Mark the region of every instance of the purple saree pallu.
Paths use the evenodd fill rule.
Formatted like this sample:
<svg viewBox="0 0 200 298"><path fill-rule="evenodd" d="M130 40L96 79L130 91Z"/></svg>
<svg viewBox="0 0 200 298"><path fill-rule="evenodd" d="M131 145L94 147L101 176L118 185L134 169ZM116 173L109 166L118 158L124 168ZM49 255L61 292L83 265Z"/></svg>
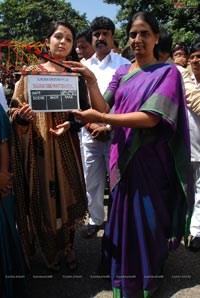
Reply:
<svg viewBox="0 0 200 298"><path fill-rule="evenodd" d="M152 113L161 118L159 124L153 128L134 129L121 127L116 127L110 154L110 179L113 201L111 211L105 231L103 242L103 259L111 264L111 277L114 290L114 297L123 297L130 298L139 297L150 297L163 277L163 268L169 249L177 248L185 232L188 201L188 179L190 160L190 150L186 104L180 74L174 65L159 64L149 65L134 73L128 74L129 65L120 67L114 76L105 95L105 99L109 101L111 97L115 97L114 103L115 113L120 114L139 111Z"/></svg>

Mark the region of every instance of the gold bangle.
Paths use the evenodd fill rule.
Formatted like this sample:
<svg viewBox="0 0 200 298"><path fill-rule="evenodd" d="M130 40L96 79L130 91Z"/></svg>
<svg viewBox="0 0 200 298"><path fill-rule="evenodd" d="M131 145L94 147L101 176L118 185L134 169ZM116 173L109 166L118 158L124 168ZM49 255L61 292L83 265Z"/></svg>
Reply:
<svg viewBox="0 0 200 298"><path fill-rule="evenodd" d="M105 117L106 113L102 113L102 123L105 124L106 124Z"/></svg>

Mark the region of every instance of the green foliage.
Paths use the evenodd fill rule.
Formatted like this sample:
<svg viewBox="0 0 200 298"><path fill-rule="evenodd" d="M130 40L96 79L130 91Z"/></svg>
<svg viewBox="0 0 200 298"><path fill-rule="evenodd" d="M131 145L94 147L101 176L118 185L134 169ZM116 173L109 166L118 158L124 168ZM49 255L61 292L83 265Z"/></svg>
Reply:
<svg viewBox="0 0 200 298"><path fill-rule="evenodd" d="M127 40L125 32L126 25L130 15L132 15L137 12L147 10L152 12L157 18L159 22L161 27L165 28L168 32L172 34L174 42L180 41L184 41L190 46L193 41L200 35L200 4L195 8L191 8L186 6L181 8L174 7L174 2L178 1L166 0L153 0L149 1L145 0L104 0L105 3L119 5L119 11L117 15L117 19L121 24L121 33L117 35L120 41L120 45L126 45ZM183 1L189 5L193 1Z"/></svg>
<svg viewBox="0 0 200 298"><path fill-rule="evenodd" d="M38 0L34 1L30 0L4 0L0 2L0 41L10 40L20 42L43 42L49 29L50 22L61 19L65 19L71 23L76 29L77 31L90 26L85 14L80 15L79 12L73 9L70 3L63 0ZM173 4L176 1L168 0L112 0L103 0L105 3L118 5L119 10L116 19L120 24L120 29L116 29L115 37L123 50L127 43L126 27L129 17L138 11L148 10L152 12L157 18L160 24L160 26L168 30L173 36L174 42L183 41L190 45L200 33L200 6L193 8L186 7L182 8L175 8ZM184 1L188 3L192 1Z"/></svg>
<svg viewBox="0 0 200 298"><path fill-rule="evenodd" d="M5 0L0 3L0 40L34 41L36 42L38 41L42 42L45 38L49 28L50 23L60 19L64 19L68 21L78 30L90 26L87 20L85 14L81 15L76 10L72 9L71 4L66 2L63 0L47 0L43 1L17 0Z"/></svg>

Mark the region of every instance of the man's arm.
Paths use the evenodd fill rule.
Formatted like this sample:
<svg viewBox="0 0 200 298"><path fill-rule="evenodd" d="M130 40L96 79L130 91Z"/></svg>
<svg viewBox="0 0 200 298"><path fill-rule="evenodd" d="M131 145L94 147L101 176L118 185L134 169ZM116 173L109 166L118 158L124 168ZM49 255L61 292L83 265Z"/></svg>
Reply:
<svg viewBox="0 0 200 298"><path fill-rule="evenodd" d="M187 106L198 115L200 116L200 89L197 89L195 83L191 78L191 73L186 69L182 67L178 66L177 67L182 75L183 80L185 88L185 92L186 96Z"/></svg>

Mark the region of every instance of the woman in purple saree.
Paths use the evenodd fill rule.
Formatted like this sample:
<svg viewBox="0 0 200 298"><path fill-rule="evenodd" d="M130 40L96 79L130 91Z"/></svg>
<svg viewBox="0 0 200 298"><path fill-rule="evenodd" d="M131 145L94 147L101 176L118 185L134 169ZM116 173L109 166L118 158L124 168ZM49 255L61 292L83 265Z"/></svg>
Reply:
<svg viewBox="0 0 200 298"><path fill-rule="evenodd" d="M189 168L189 145L187 121L183 92L180 77L175 67L161 64L152 64L128 75L129 65L122 66L116 73L104 97L110 100L115 94L115 114L121 114L139 111L147 111L160 117L160 122L153 128L136 128L116 127L110 153L110 183L113 202L108 222L105 231L103 245L105 262L111 261L111 275L113 287L123 289L123 297L130 298L141 289L145 294L138 297L150 297L150 290L154 290L161 279L164 262L168 255L168 250L176 248L181 240L186 228L187 196L188 191L187 187ZM114 293L119 292L115 288ZM166 86L170 83L170 88ZM122 297L117 295L113 297Z"/></svg>
<svg viewBox="0 0 200 298"><path fill-rule="evenodd" d="M110 264L114 298L121 298L150 297L158 287L159 282L163 276L163 269L169 250L177 248L179 244L187 229L187 221L190 150L188 124L185 97L180 73L175 66L157 63L155 49L159 36L158 24L149 12L140 12L133 16L128 25L129 42L136 59L131 65L126 65L119 68L113 78L105 94L106 102L101 96L93 73L79 63L72 62L72 70L82 73L86 80L93 108L84 112L73 111L78 122L104 122L115 127L115 131L110 153L110 176L111 192L113 201L103 240L104 260ZM109 114L110 109L114 104L115 114Z"/></svg>

